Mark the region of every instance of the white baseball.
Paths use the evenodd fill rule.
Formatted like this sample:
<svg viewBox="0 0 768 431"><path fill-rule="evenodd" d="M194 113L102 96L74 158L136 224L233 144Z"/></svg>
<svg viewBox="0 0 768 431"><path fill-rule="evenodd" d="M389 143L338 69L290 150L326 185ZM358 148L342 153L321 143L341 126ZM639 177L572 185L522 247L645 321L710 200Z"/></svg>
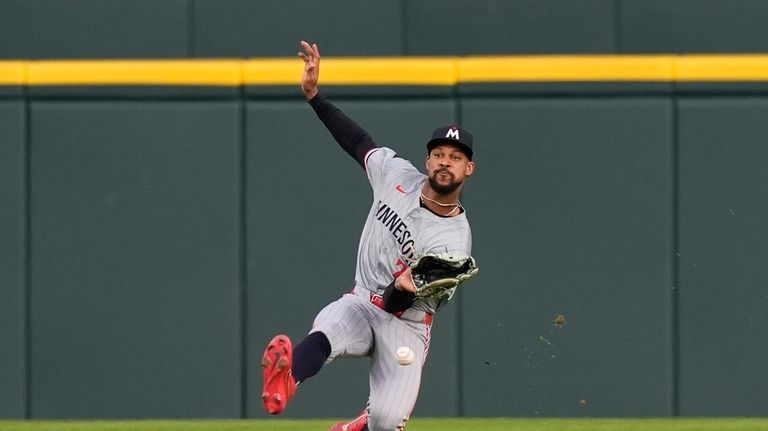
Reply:
<svg viewBox="0 0 768 431"><path fill-rule="evenodd" d="M396 358L397 362L401 365L408 365L412 363L414 359L414 352L410 348L406 346L402 346L397 349L396 354Z"/></svg>

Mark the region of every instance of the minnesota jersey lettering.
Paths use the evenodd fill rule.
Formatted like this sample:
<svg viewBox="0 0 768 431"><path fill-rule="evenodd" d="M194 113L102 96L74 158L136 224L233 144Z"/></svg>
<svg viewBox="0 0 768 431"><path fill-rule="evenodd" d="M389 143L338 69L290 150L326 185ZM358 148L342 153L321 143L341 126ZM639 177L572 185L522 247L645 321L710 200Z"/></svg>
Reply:
<svg viewBox="0 0 768 431"><path fill-rule="evenodd" d="M380 201L376 213L376 217L392 234L400 246L400 251L403 258L409 263L415 260L414 247L414 241L410 239L412 235L404 221L396 212L383 202Z"/></svg>

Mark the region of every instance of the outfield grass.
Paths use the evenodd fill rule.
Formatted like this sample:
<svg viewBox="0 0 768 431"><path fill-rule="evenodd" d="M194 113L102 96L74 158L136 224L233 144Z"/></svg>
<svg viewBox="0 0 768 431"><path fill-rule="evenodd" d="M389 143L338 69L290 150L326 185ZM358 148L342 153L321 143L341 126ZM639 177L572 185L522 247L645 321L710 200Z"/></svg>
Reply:
<svg viewBox="0 0 768 431"><path fill-rule="evenodd" d="M410 431L768 431L768 418L687 418L665 419L544 419L492 418L474 419L470 418L452 419L438 419L414 418L406 429ZM325 431L337 421L331 419L321 420L294 420L272 419L270 420L198 420L124 421L0 421L0 431L210 431Z"/></svg>

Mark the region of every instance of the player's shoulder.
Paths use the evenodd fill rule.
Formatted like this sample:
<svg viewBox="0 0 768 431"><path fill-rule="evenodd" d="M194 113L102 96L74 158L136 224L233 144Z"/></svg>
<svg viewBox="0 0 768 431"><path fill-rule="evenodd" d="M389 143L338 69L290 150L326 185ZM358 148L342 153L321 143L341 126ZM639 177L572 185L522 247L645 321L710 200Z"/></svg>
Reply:
<svg viewBox="0 0 768 431"><path fill-rule="evenodd" d="M371 175L382 176L406 172L413 173L419 173L410 161L398 156L396 152L390 148L386 147L379 147L372 150L366 155L365 162L366 171Z"/></svg>
<svg viewBox="0 0 768 431"><path fill-rule="evenodd" d="M366 154L365 159L366 166L371 165L381 164L394 159L398 157L396 152L390 148L386 147L375 147Z"/></svg>

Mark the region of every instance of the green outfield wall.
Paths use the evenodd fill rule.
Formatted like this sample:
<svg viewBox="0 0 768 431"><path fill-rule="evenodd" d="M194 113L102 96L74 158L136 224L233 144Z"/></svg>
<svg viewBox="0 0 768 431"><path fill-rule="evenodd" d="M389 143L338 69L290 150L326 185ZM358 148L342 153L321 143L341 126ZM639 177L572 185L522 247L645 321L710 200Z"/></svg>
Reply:
<svg viewBox="0 0 768 431"><path fill-rule="evenodd" d="M372 198L363 170L336 145L298 91L302 63L294 56L301 38L319 42L323 53L322 91L385 145L422 167L425 142L435 127L458 122L475 134L477 171L462 198L473 228L473 249L482 270L436 318L416 416L554 416L571 417L768 416L768 202L768 55L768 3L762 1L556 0L344 0L279 2L262 0L0 0L0 418L263 418L259 361L264 345L278 331L300 340L319 310L352 287L357 242ZM352 417L364 407L367 394L367 361L338 360L302 386L285 415L290 418Z"/></svg>
<svg viewBox="0 0 768 431"><path fill-rule="evenodd" d="M268 0L43 0L0 0L0 58L157 58L290 56L297 50L298 40L310 38L319 42L325 53L336 56L385 55L590 54L768 52L768 4L761 0L701 1L663 0L392 0L384 2L373 0L299 0L288 2Z"/></svg>
<svg viewBox="0 0 768 431"><path fill-rule="evenodd" d="M457 121L475 133L477 169L462 200L468 209L481 274L462 289L452 306L437 316L417 414L424 416L759 416L765 414L766 297L766 188L768 73L764 56L464 58L326 60L327 94L377 139L421 167L432 128ZM301 62L228 60L221 62L2 62L0 68L1 231L0 336L0 415L10 418L266 417L260 407L260 353L276 331L301 339L322 307L351 288L357 242L372 197L363 172L333 141L301 96L282 71ZM367 361L340 360L303 385L286 415L290 417L350 416L363 407L367 392ZM367 68L393 70L414 82L359 83ZM549 70L538 81L526 77L526 70ZM428 80L413 71L431 70Z"/></svg>
<svg viewBox="0 0 768 431"><path fill-rule="evenodd" d="M0 350L2 357L0 364L0 417L22 417L25 410L25 388L27 384L26 348L27 342L27 315L26 311L28 261L26 251L28 225L26 216L27 211L26 164L26 128L27 119L25 104L22 100L0 99L0 194L2 198L0 210Z"/></svg>

